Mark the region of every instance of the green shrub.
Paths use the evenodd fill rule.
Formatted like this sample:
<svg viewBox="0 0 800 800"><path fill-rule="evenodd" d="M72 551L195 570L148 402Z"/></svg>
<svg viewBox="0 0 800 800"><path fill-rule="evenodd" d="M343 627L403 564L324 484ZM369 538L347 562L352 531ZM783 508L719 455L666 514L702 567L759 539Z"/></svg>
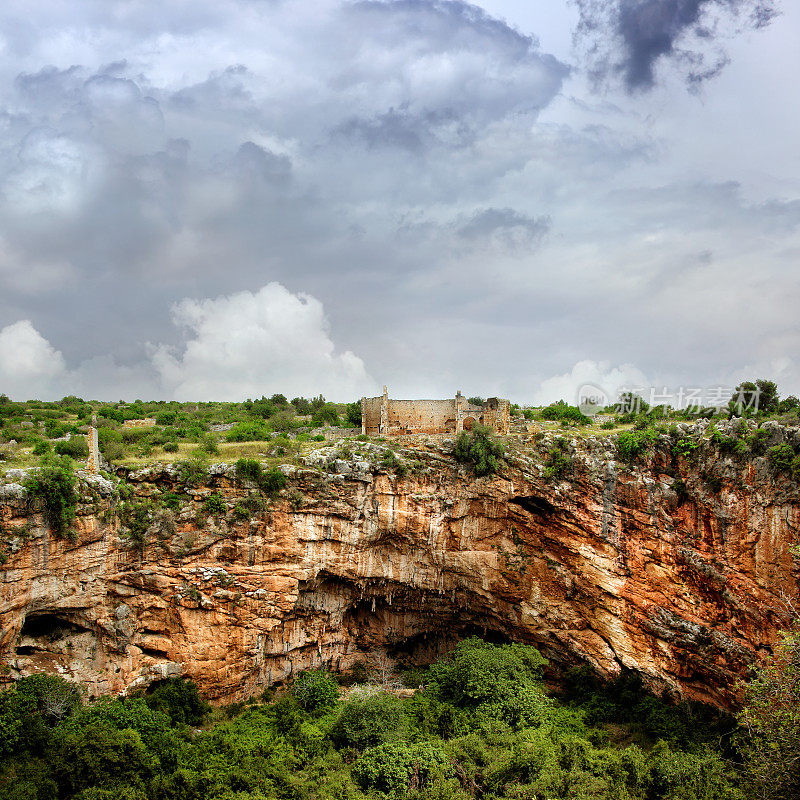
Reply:
<svg viewBox="0 0 800 800"><path fill-rule="evenodd" d="M353 427L362 427L362 420L361 405L360 400L352 403L347 404L346 411L346 419L348 424Z"/></svg>
<svg viewBox="0 0 800 800"><path fill-rule="evenodd" d="M568 405L565 401L561 400L542 409L541 416L544 420L558 421L563 424L572 425L587 425L591 423L591 419L582 413L577 407Z"/></svg>
<svg viewBox="0 0 800 800"><path fill-rule="evenodd" d="M51 452L52 450L51 444L47 440L40 440L35 443L33 447L33 455L38 456L42 456Z"/></svg>
<svg viewBox="0 0 800 800"><path fill-rule="evenodd" d="M333 426L340 425L340 417L338 409L333 403L325 403L323 406L316 410L312 417L312 427L319 427L326 424Z"/></svg>
<svg viewBox="0 0 800 800"><path fill-rule="evenodd" d="M552 481L557 481L563 479L572 474L574 467L574 461L569 452L569 447L568 442L564 439L560 437L555 440L553 445L548 452L545 461L544 476L545 480Z"/></svg>
<svg viewBox="0 0 800 800"><path fill-rule="evenodd" d="M412 744L404 742L384 744L367 750L353 767L353 777L364 790L372 790L391 797L402 797L410 788L419 793L426 789L434 776L449 777L453 772L454 768L444 751L433 743L427 742Z"/></svg>
<svg viewBox="0 0 800 800"><path fill-rule="evenodd" d="M394 451L388 448L383 454L380 462L382 467L393 472L399 477L405 477L408 471L408 469L406 465L398 459Z"/></svg>
<svg viewBox="0 0 800 800"><path fill-rule="evenodd" d="M286 481L286 476L276 467L273 467L263 472L260 482L260 486L265 493L275 495L285 487Z"/></svg>
<svg viewBox="0 0 800 800"><path fill-rule="evenodd" d="M494 474L498 470L504 450L502 445L494 437L492 430L485 426L475 426L471 433L464 432L460 433L455 442L454 457L458 462L472 465L476 476L480 476Z"/></svg>
<svg viewBox="0 0 800 800"><path fill-rule="evenodd" d="M535 685L541 675L541 670L548 663L535 648L521 644L493 645L475 637L459 642L450 661L437 664L431 669L431 679L437 684L439 697L459 705L476 705L515 697L521 687Z"/></svg>
<svg viewBox="0 0 800 800"><path fill-rule="evenodd" d="M258 483L262 476L262 468L260 463L257 459L241 458L235 462L235 472L236 480L240 482L247 481Z"/></svg>
<svg viewBox="0 0 800 800"><path fill-rule="evenodd" d="M239 422L225 434L226 441L231 442L264 441L270 439L271 433L269 429L261 422Z"/></svg>
<svg viewBox="0 0 800 800"><path fill-rule="evenodd" d="M376 746L389 741L395 741L402 737L406 720L400 700L392 695L380 692L357 699L352 699L342 706L331 729L330 737L338 747L350 747L361 750Z"/></svg>
<svg viewBox="0 0 800 800"><path fill-rule="evenodd" d="M174 441L166 441L162 446L164 451L172 453L178 451L179 449L178 443Z"/></svg>
<svg viewBox="0 0 800 800"><path fill-rule="evenodd" d="M219 455L219 446L216 437L212 434L205 434L201 439L200 448L209 455Z"/></svg>
<svg viewBox="0 0 800 800"><path fill-rule="evenodd" d="M624 431L618 435L616 445L617 454L620 460L630 464L643 452L646 446L644 439L640 436L638 432L630 431Z"/></svg>
<svg viewBox="0 0 800 800"><path fill-rule="evenodd" d="M199 451L193 451L187 459L176 464L178 479L183 483L189 485L197 485L202 483L208 479L209 475L207 462L204 454Z"/></svg>
<svg viewBox="0 0 800 800"><path fill-rule="evenodd" d="M55 534L62 535L69 529L75 517L75 511L78 498L75 488L76 479L71 460L65 456L44 456L40 462L40 466L28 475L24 483L30 501L42 501L46 521Z"/></svg>
<svg viewBox="0 0 800 800"><path fill-rule="evenodd" d="M54 446L54 452L59 455L67 456L76 460L85 461L89 454L87 441L81 436L72 436L69 440L56 442Z"/></svg>
<svg viewBox="0 0 800 800"><path fill-rule="evenodd" d="M793 448L788 443L783 443L769 448L767 451L767 456L771 466L775 472L791 472L792 466L795 456Z"/></svg>
<svg viewBox="0 0 800 800"><path fill-rule="evenodd" d="M761 456L765 454L767 449L767 442L769 438L769 432L762 428L757 428L746 439L748 445L751 453L755 456Z"/></svg>
<svg viewBox="0 0 800 800"><path fill-rule="evenodd" d="M211 709L209 705L201 698L196 684L191 680L180 678L170 678L156 685L144 699L148 707L169 717L173 725L189 725L193 726L202 725Z"/></svg>
<svg viewBox="0 0 800 800"><path fill-rule="evenodd" d="M696 451L701 447L701 443L687 437L682 437L672 446L672 452L673 456L686 459L687 460L693 460L696 454Z"/></svg>
<svg viewBox="0 0 800 800"><path fill-rule="evenodd" d="M336 704L339 696L338 685L330 672L324 669L307 670L299 675L292 686L292 691L298 702L303 709L310 712L316 712L331 708Z"/></svg>
<svg viewBox="0 0 800 800"><path fill-rule="evenodd" d="M223 515L226 511L226 506L224 498L220 494L215 492L208 495L205 499L203 505L205 512L213 516L218 516Z"/></svg>
<svg viewBox="0 0 800 800"><path fill-rule="evenodd" d="M79 728L68 727L57 731L54 737L54 755L57 780L65 795L69 797L82 790L100 786L138 784L139 788L143 788L143 780L149 779L156 769L157 761L145 746L139 733L129 728L120 730L110 725L99 723L91 723Z"/></svg>
<svg viewBox="0 0 800 800"><path fill-rule="evenodd" d="M147 532L151 522L151 507L148 501L125 501L120 503L117 512L122 522L128 529L128 538L132 545L143 551L146 546L147 538Z"/></svg>

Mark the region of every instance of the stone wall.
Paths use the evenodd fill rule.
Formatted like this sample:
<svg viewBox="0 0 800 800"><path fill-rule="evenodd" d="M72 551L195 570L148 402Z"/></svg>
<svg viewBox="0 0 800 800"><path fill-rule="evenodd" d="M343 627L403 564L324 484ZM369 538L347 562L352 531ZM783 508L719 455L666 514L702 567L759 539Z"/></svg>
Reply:
<svg viewBox="0 0 800 800"><path fill-rule="evenodd" d="M362 398L362 433L369 435L380 435L381 417L382 397L376 397L374 398Z"/></svg>
<svg viewBox="0 0 800 800"><path fill-rule="evenodd" d="M510 424L510 405L508 399L490 398L482 406L470 405L458 391L454 399L395 400L389 398L385 385L383 395L375 398L362 398L362 433L369 435L387 435L396 436L419 434L433 435L442 434L455 434L465 430L470 430L477 424L488 425L502 435L508 435Z"/></svg>
<svg viewBox="0 0 800 800"><path fill-rule="evenodd" d="M447 400L390 400L388 408L388 427L386 431L387 435L456 433L456 405L453 399Z"/></svg>

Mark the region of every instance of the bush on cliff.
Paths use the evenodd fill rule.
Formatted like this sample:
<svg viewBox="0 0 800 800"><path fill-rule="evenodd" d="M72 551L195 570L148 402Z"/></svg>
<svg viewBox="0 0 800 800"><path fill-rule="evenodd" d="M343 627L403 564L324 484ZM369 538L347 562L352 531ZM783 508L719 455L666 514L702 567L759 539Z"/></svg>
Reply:
<svg viewBox="0 0 800 800"><path fill-rule="evenodd" d="M544 479L550 481L557 481L567 477L573 472L574 466L574 460L570 454L568 444L566 440L560 437L554 441L553 445L549 450L545 458Z"/></svg>
<svg viewBox="0 0 800 800"><path fill-rule="evenodd" d="M46 455L40 460L40 466L29 474L24 483L30 501L38 501L42 503L45 518L52 531L58 535L68 535L70 527L75 518L75 512L78 496L75 488L76 478L72 462L67 456ZM74 534L70 538L74 538Z"/></svg>
<svg viewBox="0 0 800 800"><path fill-rule="evenodd" d="M495 439L491 428L477 425L471 433L461 432L456 439L454 453L454 457L458 461L472 466L476 476L490 475L497 472L504 450L502 444Z"/></svg>
<svg viewBox="0 0 800 800"><path fill-rule="evenodd" d="M237 482L249 481L257 484L262 474L261 464L258 460L249 458L241 458L236 461L234 469Z"/></svg>
<svg viewBox="0 0 800 800"><path fill-rule="evenodd" d="M775 472L790 472L795 455L794 449L788 443L783 443L769 448L767 451L767 456L771 466Z"/></svg>

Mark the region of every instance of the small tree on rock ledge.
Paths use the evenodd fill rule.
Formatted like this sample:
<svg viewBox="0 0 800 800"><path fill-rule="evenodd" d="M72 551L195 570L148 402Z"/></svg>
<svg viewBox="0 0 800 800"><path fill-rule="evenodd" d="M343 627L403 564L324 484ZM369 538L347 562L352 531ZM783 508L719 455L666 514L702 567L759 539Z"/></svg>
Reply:
<svg viewBox="0 0 800 800"><path fill-rule="evenodd" d="M504 450L502 444L495 439L491 428L479 425L474 427L471 434L464 432L460 433L456 440L454 452L455 459L461 463L472 464L476 476L480 476L494 474L498 470Z"/></svg>

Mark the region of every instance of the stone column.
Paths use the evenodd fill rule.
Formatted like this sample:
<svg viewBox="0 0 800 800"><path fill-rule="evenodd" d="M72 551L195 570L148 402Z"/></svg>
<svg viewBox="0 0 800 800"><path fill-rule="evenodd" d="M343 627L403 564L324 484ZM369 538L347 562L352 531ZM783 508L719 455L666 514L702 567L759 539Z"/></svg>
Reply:
<svg viewBox="0 0 800 800"><path fill-rule="evenodd" d="M379 431L380 435L386 435L388 428L388 423L389 403L387 386L383 385L383 393L381 403L380 418Z"/></svg>
<svg viewBox="0 0 800 800"><path fill-rule="evenodd" d="M87 434L87 441L89 453L86 466L87 470L95 474L99 472L99 453L97 425L96 415L92 415L92 423Z"/></svg>

